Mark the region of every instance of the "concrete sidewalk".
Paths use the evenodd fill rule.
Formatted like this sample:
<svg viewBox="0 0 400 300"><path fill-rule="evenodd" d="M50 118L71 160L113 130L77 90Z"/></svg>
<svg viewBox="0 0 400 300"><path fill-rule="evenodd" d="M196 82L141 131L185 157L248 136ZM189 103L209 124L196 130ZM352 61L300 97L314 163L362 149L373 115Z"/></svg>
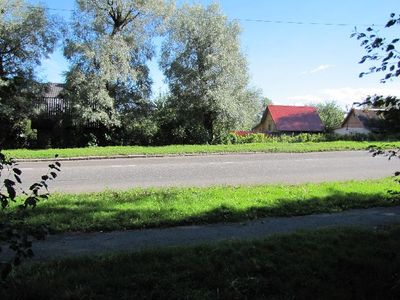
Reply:
<svg viewBox="0 0 400 300"><path fill-rule="evenodd" d="M334 214L321 214L292 217L280 217L266 218L239 223L227 223L197 226L184 226L161 229L132 230L126 231L86 233L77 233L50 235L46 240L34 242L33 250L35 254L33 261L43 261L75 256L94 254L102 254L117 251L136 251L145 249L161 247L195 245L230 240L242 240L263 238L273 234L294 232L298 230L317 229L338 226L354 226L370 228L378 226L400 223L400 206L395 207L363 209L352 210ZM0 260L8 259L11 253L5 248Z"/></svg>

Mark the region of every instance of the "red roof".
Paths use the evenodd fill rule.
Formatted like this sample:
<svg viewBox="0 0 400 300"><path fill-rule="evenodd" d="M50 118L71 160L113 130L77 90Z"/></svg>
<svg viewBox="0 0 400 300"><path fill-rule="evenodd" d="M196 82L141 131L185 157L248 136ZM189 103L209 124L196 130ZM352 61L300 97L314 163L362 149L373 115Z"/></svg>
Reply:
<svg viewBox="0 0 400 300"><path fill-rule="evenodd" d="M278 131L282 131L315 132L322 132L324 127L322 123L318 113L315 107L305 106L294 106L272 105L268 105L267 111L269 111Z"/></svg>

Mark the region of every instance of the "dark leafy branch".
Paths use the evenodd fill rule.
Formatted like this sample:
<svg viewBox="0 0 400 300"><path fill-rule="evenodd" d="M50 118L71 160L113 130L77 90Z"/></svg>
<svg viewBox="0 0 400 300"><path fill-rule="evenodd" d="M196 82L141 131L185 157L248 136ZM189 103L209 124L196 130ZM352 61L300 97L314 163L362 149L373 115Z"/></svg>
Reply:
<svg viewBox="0 0 400 300"><path fill-rule="evenodd" d="M361 58L361 64L367 61L378 62L378 66L370 67L368 72L361 73L359 77L363 77L364 75L379 72L384 72L385 76L381 80L384 84L388 79L392 80L400 76L400 36L393 36L392 38L384 37L372 27L368 27L365 33L356 32L351 35L361 41L361 45L366 51L366 55ZM369 96L361 105L365 105L374 108L380 109L379 113L383 116L384 126L387 132L399 134L400 130L400 98L392 96L376 96ZM389 159L400 158L400 149L394 149L389 151L385 151L380 148L375 147L371 147L372 156L385 155ZM391 13L389 21L385 24L385 29L389 29L395 26L400 26L400 14ZM400 183L400 172L395 172L396 182ZM400 192L391 190L390 193L398 197L400 196Z"/></svg>
<svg viewBox="0 0 400 300"><path fill-rule="evenodd" d="M24 259L32 256L33 252L31 248L33 239L43 239L47 233L47 229L43 226L38 228L29 228L25 223L26 209L31 208L35 208L40 201L48 199L49 195L48 183L56 178L61 170L61 164L57 161L49 165L47 173L41 177L39 181L32 184L27 192L22 188L21 171L13 160L7 158L0 150L0 178L4 178L0 189L0 200L2 209L0 216L0 265L1 279L4 280L16 265L17 267ZM24 199L22 203L14 210L7 210L12 202L16 202L20 199ZM11 257L5 253L6 247L12 253ZM19 194L24 195L19 199Z"/></svg>
<svg viewBox="0 0 400 300"><path fill-rule="evenodd" d="M370 61L374 62L379 61L381 65L369 67L369 71L360 73L359 77L376 72L382 72L386 74L380 81L385 82L390 79L400 76L400 54L399 50L400 37L395 37L391 38L382 36L379 32L372 27L368 27L365 32L359 32L355 31L351 36L356 38L361 41L361 45L366 51L366 55L364 55L360 61L361 64ZM392 13L389 20L385 26L386 29L400 24L400 15Z"/></svg>

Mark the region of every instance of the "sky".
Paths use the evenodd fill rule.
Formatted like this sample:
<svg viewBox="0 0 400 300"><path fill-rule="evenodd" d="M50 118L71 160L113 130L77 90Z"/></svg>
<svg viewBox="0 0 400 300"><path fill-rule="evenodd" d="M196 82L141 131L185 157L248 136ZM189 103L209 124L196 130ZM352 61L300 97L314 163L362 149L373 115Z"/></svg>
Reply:
<svg viewBox="0 0 400 300"><path fill-rule="evenodd" d="M343 108L350 108L353 103L361 101L368 95L379 94L400 96L400 79L380 84L381 74L373 74L359 78L360 73L368 70L368 65L358 63L365 53L358 40L349 36L356 30L363 31L371 25L384 34L389 31L383 27L392 12L400 13L400 0L334 0L222 0L218 1L208 0L187 1L177 0L178 6L184 2L207 5L215 2L219 3L224 14L231 20L237 20L242 27L241 42L243 52L249 64L250 85L261 90L263 95L272 100L274 104L301 105L335 100ZM39 76L43 81L56 82L64 82L63 74L68 68L68 62L63 58L62 49L58 50L43 62L39 70ZM28 0L32 3L41 3L50 9L51 13L59 15L67 21L75 6L75 0ZM158 66L158 55L149 64L153 81L153 96L167 90L163 75ZM157 42L156 47L159 55L160 46ZM299 22L303 24L293 24L289 22ZM334 25L322 25L328 23Z"/></svg>

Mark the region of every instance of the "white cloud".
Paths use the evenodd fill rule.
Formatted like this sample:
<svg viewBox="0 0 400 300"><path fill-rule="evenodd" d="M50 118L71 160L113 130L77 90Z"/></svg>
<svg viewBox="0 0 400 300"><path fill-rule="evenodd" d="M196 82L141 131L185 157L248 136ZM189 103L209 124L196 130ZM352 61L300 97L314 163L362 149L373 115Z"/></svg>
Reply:
<svg viewBox="0 0 400 300"><path fill-rule="evenodd" d="M301 95L291 96L287 98L293 104L297 105L299 103L318 103L323 102L328 100L332 100L336 101L344 108L353 105L354 102L362 102L367 96L376 94L379 95L389 96L390 95L400 97L400 88L391 88L381 86L383 87L365 88L357 88L347 87L339 88L321 89L314 92L316 93Z"/></svg>
<svg viewBox="0 0 400 300"><path fill-rule="evenodd" d="M334 65L328 64L323 64L321 65L320 65L315 68L308 71L303 72L300 74L312 74L326 70L334 67Z"/></svg>

